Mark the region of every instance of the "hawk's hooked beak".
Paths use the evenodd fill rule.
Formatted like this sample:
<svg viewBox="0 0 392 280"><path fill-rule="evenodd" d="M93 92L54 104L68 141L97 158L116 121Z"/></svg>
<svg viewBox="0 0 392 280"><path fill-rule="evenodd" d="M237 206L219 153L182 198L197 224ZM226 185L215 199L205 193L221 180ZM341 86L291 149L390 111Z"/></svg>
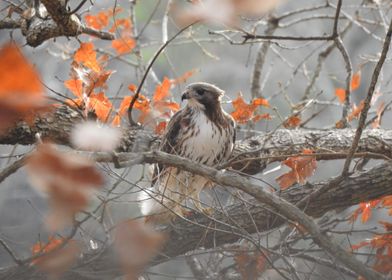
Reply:
<svg viewBox="0 0 392 280"><path fill-rule="evenodd" d="M190 99L191 95L190 97L190 92L188 91L186 91L182 94L181 101L188 99Z"/></svg>

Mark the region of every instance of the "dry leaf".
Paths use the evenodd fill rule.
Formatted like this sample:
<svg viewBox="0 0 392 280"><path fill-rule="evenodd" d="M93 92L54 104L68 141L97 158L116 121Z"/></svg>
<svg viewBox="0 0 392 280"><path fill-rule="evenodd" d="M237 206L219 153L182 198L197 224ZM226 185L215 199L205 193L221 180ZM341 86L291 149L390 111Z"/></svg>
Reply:
<svg viewBox="0 0 392 280"><path fill-rule="evenodd" d="M276 179L280 186L282 190L286 189L296 183L301 184L301 185L305 184L308 177L312 176L317 167L317 162L315 156L299 156L295 157L290 157L285 160L282 163L291 168L291 171L282 175ZM303 152L305 154L313 154L312 150L305 149Z"/></svg>
<svg viewBox="0 0 392 280"><path fill-rule="evenodd" d="M294 128L298 127L301 123L301 118L297 115L292 115L284 121L283 126L286 128Z"/></svg>
<svg viewBox="0 0 392 280"><path fill-rule="evenodd" d="M257 98L253 100L250 104L247 104L240 93L238 97L234 100L232 102L232 106L233 106L235 110L231 113L231 116L239 123L244 124L251 120L255 117L254 114L258 106L270 107L269 106L268 100L261 98Z"/></svg>
<svg viewBox="0 0 392 280"><path fill-rule="evenodd" d="M31 64L27 60L15 44L6 44L0 51L0 133L13 125L16 121L24 119L25 120L32 121L38 112L48 111L49 107L46 103L44 96L44 89L38 74Z"/></svg>
<svg viewBox="0 0 392 280"><path fill-rule="evenodd" d="M142 271L143 267L158 253L166 238L162 234L157 232L147 224L140 220L129 220L116 226L115 233L115 246L119 259L127 278L125 278L135 280Z"/></svg>
<svg viewBox="0 0 392 280"><path fill-rule="evenodd" d="M80 47L76 52L74 56L74 60L79 63L81 63L86 67L96 72L100 72L101 68L97 60L96 53L94 49L94 44L90 42L86 43L81 43Z"/></svg>
<svg viewBox="0 0 392 280"><path fill-rule="evenodd" d="M72 224L75 214L85 208L94 191L103 184L103 178L95 167L94 163L87 159L79 156L69 154L61 153L49 144L40 144L37 149L29 158L27 162L27 167L29 174L31 183L35 189L48 196L50 208L46 222L47 228L52 231L61 230L66 226Z"/></svg>

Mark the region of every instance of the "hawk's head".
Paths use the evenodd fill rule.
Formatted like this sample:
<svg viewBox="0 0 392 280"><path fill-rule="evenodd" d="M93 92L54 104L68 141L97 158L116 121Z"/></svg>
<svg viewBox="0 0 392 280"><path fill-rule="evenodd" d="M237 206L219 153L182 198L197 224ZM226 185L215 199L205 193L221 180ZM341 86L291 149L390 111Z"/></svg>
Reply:
<svg viewBox="0 0 392 280"><path fill-rule="evenodd" d="M182 96L182 100L188 100L188 105L200 107L204 109L208 109L215 108L220 105L220 98L224 95L224 91L217 87L211 84L202 82L194 83L188 85L185 91Z"/></svg>

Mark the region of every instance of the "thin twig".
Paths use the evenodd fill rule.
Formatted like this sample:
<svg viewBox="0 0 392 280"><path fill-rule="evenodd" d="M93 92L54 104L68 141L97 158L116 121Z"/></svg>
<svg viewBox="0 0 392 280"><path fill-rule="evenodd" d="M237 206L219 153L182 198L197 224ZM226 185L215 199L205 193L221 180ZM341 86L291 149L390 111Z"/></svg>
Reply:
<svg viewBox="0 0 392 280"><path fill-rule="evenodd" d="M153 65L156 60L165 48L179 35L190 27L199 22L197 21L186 26L181 29L161 46L155 54L147 67L143 76L141 82L140 82L135 94L132 99L128 108L128 119L131 126L137 126L138 124L134 121L132 117L132 113L133 107L140 94L141 89L147 77L147 76Z"/></svg>
<svg viewBox="0 0 392 280"><path fill-rule="evenodd" d="M344 164L342 175L343 176L347 175L353 156L357 149L363 130L365 126L367 115L370 108L370 105L375 89L380 73L387 56L389 49L391 41L392 33L392 20L391 20L388 31L385 38L380 58L374 70L368 92L366 98L364 102L364 107L361 112L357 130L353 140L352 147L350 148L348 156Z"/></svg>

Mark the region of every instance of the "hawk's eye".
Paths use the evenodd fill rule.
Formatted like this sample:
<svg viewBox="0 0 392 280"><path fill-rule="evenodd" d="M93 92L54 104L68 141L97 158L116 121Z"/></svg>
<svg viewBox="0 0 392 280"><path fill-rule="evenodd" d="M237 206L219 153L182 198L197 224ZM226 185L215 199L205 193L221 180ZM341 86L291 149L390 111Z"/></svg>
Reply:
<svg viewBox="0 0 392 280"><path fill-rule="evenodd" d="M201 96L204 95L204 90L200 89L198 89L197 92L197 94Z"/></svg>

